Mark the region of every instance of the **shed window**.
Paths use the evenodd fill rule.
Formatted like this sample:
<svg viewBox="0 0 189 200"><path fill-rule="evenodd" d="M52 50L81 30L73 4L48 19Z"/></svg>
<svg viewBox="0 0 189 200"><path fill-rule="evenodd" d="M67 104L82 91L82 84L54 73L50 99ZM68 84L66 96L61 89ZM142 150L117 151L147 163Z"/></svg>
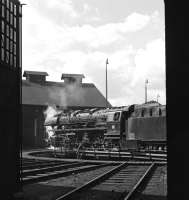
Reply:
<svg viewBox="0 0 189 200"><path fill-rule="evenodd" d="M13 11L13 4L14 3L10 2L10 9L12 13Z"/></svg>
<svg viewBox="0 0 189 200"><path fill-rule="evenodd" d="M4 47L4 35L1 35L1 47Z"/></svg>
<svg viewBox="0 0 189 200"><path fill-rule="evenodd" d="M11 14L10 17L10 24L13 25L13 14Z"/></svg>
<svg viewBox="0 0 189 200"><path fill-rule="evenodd" d="M1 48L1 60L4 61L4 50L5 49Z"/></svg>
<svg viewBox="0 0 189 200"><path fill-rule="evenodd" d="M16 29L16 17L14 17L14 26Z"/></svg>
<svg viewBox="0 0 189 200"><path fill-rule="evenodd" d="M10 65L13 65L13 56L14 55L10 54Z"/></svg>
<svg viewBox="0 0 189 200"><path fill-rule="evenodd" d="M16 43L16 31L14 31L14 40Z"/></svg>
<svg viewBox="0 0 189 200"><path fill-rule="evenodd" d="M14 56L14 67L16 67L16 56Z"/></svg>
<svg viewBox="0 0 189 200"><path fill-rule="evenodd" d="M6 51L6 63L9 63L9 53L10 52Z"/></svg>
<svg viewBox="0 0 189 200"><path fill-rule="evenodd" d="M16 55L16 46L15 42L13 46L14 48L14 55Z"/></svg>
<svg viewBox="0 0 189 200"><path fill-rule="evenodd" d="M9 38L6 38L6 49L9 50Z"/></svg>
<svg viewBox="0 0 189 200"><path fill-rule="evenodd" d="M7 7L8 9L9 7L9 0L6 1Z"/></svg>
<svg viewBox="0 0 189 200"><path fill-rule="evenodd" d="M7 19L6 17L8 23L9 21L9 10L5 10L7 11Z"/></svg>
<svg viewBox="0 0 189 200"><path fill-rule="evenodd" d="M7 24L6 28L6 32L8 37L9 37L9 26Z"/></svg>
<svg viewBox="0 0 189 200"><path fill-rule="evenodd" d="M14 5L14 15L16 15L16 5Z"/></svg>
<svg viewBox="0 0 189 200"><path fill-rule="evenodd" d="M1 23L1 27L3 28L1 28L3 33L4 33L4 21L2 21Z"/></svg>
<svg viewBox="0 0 189 200"><path fill-rule="evenodd" d="M4 12L4 8L5 9L3 5L2 6L2 14L1 12L2 16L3 18L5 16Z"/></svg>
<svg viewBox="0 0 189 200"><path fill-rule="evenodd" d="M13 30L14 29L10 28L10 38L13 39Z"/></svg>

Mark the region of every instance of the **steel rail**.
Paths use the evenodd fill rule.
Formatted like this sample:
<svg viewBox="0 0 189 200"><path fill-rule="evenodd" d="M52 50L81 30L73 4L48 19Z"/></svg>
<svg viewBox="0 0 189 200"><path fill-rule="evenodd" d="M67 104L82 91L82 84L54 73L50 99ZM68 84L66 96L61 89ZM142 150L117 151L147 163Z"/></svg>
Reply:
<svg viewBox="0 0 189 200"><path fill-rule="evenodd" d="M125 162L121 164L110 170L88 182L82 186L75 189L57 198L56 200L67 200L73 197L73 195L74 195L79 192L83 191L99 183L100 182L101 182L114 174L118 171L122 169L124 167L128 165L128 162Z"/></svg>
<svg viewBox="0 0 189 200"><path fill-rule="evenodd" d="M40 164L44 162L45 161L37 160L27 160L27 161L22 159L22 166L25 165L25 166L33 164Z"/></svg>
<svg viewBox="0 0 189 200"><path fill-rule="evenodd" d="M26 164L24 165L31 164L35 164L33 163L39 164L45 162L42 160L38 160L24 161L22 159L22 163L23 165Z"/></svg>
<svg viewBox="0 0 189 200"><path fill-rule="evenodd" d="M31 178L25 177L27 178L23 179L23 182L22 180L23 185L30 184L37 182L43 181L55 178L59 178L63 176L67 176L72 174L75 173L87 172L88 171L97 169L103 167L108 166L114 164L115 166L115 163L107 163L105 164L104 164L92 166L85 167L77 169L71 169L71 170L55 172L51 174L44 174L40 176L37 176L37 175Z"/></svg>
<svg viewBox="0 0 189 200"><path fill-rule="evenodd" d="M72 167L77 167L82 166L87 164L85 163L76 163L72 164L69 163L61 165L59 164L58 166L54 166L42 168L40 169L36 169L25 171L23 171L22 175L21 173L22 177L35 175L35 174L39 173L52 172L57 170L66 169Z"/></svg>
<svg viewBox="0 0 189 200"><path fill-rule="evenodd" d="M133 188L126 196L124 199L125 200L130 200L134 199L134 197L138 194L139 190L142 186L144 186L145 181L147 181L147 180L150 176L150 175L153 171L156 165L155 161L154 163L151 164L144 174L139 180Z"/></svg>
<svg viewBox="0 0 189 200"><path fill-rule="evenodd" d="M90 154L95 154L93 153L100 155L110 155L112 158L112 156L116 156L117 155L121 157L128 156L139 156L150 157L154 157L167 158L167 154L163 153L165 154L162 154L158 153L158 154L150 152L123 152L119 151L121 152L117 151L103 151L105 152L96 150L95 151L93 150L80 150L80 153L84 153L85 154L89 153Z"/></svg>
<svg viewBox="0 0 189 200"><path fill-rule="evenodd" d="M47 162L39 164L34 165L22 166L22 170L36 169L37 168L51 167L63 164L73 164L77 163L77 161L73 162L69 162L69 163L62 161L64 162L61 162L57 163L59 162L54 163L48 162L50 163Z"/></svg>
<svg viewBox="0 0 189 200"><path fill-rule="evenodd" d="M101 157L110 158L115 159L113 158L118 158L122 159L127 158L137 159L144 160L163 161L166 161L167 159L167 155L158 155L148 154L140 153L136 153L126 152L128 153L122 152L109 152L87 151L82 150L82 151L78 152L82 154L82 156L87 157L94 157L98 156L99 158Z"/></svg>
<svg viewBox="0 0 189 200"><path fill-rule="evenodd" d="M25 164L25 166L32 165L43 164L47 163L45 164L56 163L63 163L61 164L66 163L68 162L64 160L51 160L51 158L44 160L39 161L41 162L36 161L38 162L33 162L23 163L23 167Z"/></svg>
<svg viewBox="0 0 189 200"><path fill-rule="evenodd" d="M128 164L137 165L150 165L154 163L154 161L134 161L130 160L132 161L128 161ZM158 161L160 162L155 162L155 163L157 166L162 165L167 165L167 162L166 162Z"/></svg>

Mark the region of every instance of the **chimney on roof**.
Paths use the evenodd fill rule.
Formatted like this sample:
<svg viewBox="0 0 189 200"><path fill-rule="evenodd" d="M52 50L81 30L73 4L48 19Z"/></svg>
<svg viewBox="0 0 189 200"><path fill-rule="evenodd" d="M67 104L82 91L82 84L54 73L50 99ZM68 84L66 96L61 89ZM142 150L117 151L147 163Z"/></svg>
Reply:
<svg viewBox="0 0 189 200"><path fill-rule="evenodd" d="M86 77L82 74L62 74L61 79L62 80L64 80L64 83L67 84L82 84L82 79Z"/></svg>
<svg viewBox="0 0 189 200"><path fill-rule="evenodd" d="M24 71L23 77L26 77L26 81L27 80L31 82L40 83L44 83L46 80L46 76L48 76L47 72L32 71Z"/></svg>

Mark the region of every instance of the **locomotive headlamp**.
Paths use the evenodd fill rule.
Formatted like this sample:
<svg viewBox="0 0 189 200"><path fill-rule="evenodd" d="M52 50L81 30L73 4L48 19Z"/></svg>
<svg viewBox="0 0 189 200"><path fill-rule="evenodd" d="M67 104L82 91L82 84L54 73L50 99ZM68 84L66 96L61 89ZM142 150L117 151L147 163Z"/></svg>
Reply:
<svg viewBox="0 0 189 200"><path fill-rule="evenodd" d="M112 129L115 129L115 125L112 125Z"/></svg>

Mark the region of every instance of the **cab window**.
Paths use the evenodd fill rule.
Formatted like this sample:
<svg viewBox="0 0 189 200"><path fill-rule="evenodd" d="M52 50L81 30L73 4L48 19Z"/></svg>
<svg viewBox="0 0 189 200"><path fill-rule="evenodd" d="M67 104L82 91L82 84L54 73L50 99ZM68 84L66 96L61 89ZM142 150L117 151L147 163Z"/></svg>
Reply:
<svg viewBox="0 0 189 200"><path fill-rule="evenodd" d="M152 116L153 111L151 107L150 112L150 116Z"/></svg>
<svg viewBox="0 0 189 200"><path fill-rule="evenodd" d="M159 108L159 116L163 115L162 114L161 108Z"/></svg>
<svg viewBox="0 0 189 200"><path fill-rule="evenodd" d="M141 113L141 117L144 117L144 109L142 109Z"/></svg>
<svg viewBox="0 0 189 200"><path fill-rule="evenodd" d="M114 115L114 121L118 121L119 120L120 112L116 112Z"/></svg>

